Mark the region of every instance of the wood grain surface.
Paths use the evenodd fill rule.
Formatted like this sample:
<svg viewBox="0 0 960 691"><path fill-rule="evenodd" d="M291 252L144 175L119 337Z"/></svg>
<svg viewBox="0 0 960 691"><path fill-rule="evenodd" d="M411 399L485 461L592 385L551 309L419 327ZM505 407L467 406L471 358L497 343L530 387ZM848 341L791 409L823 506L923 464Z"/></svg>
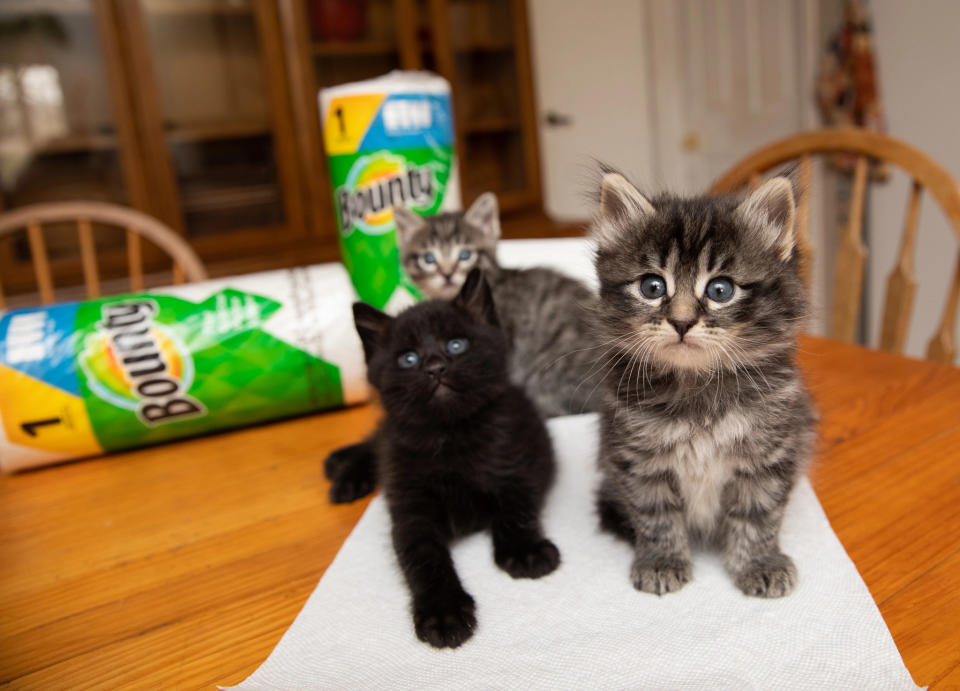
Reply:
<svg viewBox="0 0 960 691"><path fill-rule="evenodd" d="M11 688L206 688L239 682L265 659L302 606L365 508L365 500L348 506L329 506L320 463L330 449L357 440L375 425L377 410L364 406L0 478L0 685ZM810 474L828 517L870 589L916 682L938 688L958 687L960 676L960 370L810 337L802 342L801 361L822 413L821 440Z"/></svg>

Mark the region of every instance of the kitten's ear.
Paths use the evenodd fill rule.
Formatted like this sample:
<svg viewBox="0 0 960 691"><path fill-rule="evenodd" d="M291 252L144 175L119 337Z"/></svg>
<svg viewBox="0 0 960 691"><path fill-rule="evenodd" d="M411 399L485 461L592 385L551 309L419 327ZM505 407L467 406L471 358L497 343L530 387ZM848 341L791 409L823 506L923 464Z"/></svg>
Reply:
<svg viewBox="0 0 960 691"><path fill-rule="evenodd" d="M390 316L363 302L354 302L353 310L355 325L363 346L366 361L369 363L379 345L380 338L387 327L394 319Z"/></svg>
<svg viewBox="0 0 960 691"><path fill-rule="evenodd" d="M414 233L425 226L426 222L421 216L403 206L397 206L393 208L394 219L397 231L397 239L398 245L402 247L408 244L411 240Z"/></svg>
<svg viewBox="0 0 960 691"><path fill-rule="evenodd" d="M496 312L491 290L482 271L478 268L474 268L469 273L459 293L453 300L453 304L465 310L478 321L483 321L495 326L500 326Z"/></svg>
<svg viewBox="0 0 960 691"><path fill-rule="evenodd" d="M637 222L644 222L655 215L655 209L636 187L620 174L609 172L602 177L599 215L594 225L594 234L601 246L615 241L627 226Z"/></svg>
<svg viewBox="0 0 960 691"><path fill-rule="evenodd" d="M496 195L490 191L480 195L473 203L465 213L465 220L471 225L483 232L489 242L494 243L500 238L501 233L498 203Z"/></svg>
<svg viewBox="0 0 960 691"><path fill-rule="evenodd" d="M760 233L760 239L766 247L774 249L782 261L790 260L795 244L794 224L795 214L795 205L792 185L789 179L782 177L775 177L754 190L738 207L738 211L756 232Z"/></svg>

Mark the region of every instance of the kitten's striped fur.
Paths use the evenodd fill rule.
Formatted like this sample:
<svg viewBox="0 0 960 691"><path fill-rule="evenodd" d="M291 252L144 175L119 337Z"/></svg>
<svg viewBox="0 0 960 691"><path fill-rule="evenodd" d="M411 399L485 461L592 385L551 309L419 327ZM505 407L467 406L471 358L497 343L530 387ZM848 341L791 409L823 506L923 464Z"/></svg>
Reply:
<svg viewBox="0 0 960 691"><path fill-rule="evenodd" d="M815 435L813 406L794 361L796 336L807 307L793 236L794 203L790 182L780 177L765 184L741 203L731 197L682 199L666 194L649 201L621 176L611 172L603 178L600 213L593 229L599 245L595 263L601 284L599 321L603 339L615 343L608 355L600 461L604 478L597 501L603 526L633 541L636 550L631 579L639 590L661 594L679 589L692 577L690 544L700 539L719 545L736 584L748 595L776 597L790 593L798 576L791 560L779 549L778 536L787 498L811 455ZM733 287L732 297L706 289L729 278ZM644 293L644 277L661 277L665 291L653 280Z"/></svg>
<svg viewBox="0 0 960 691"><path fill-rule="evenodd" d="M406 209L394 209L402 265L416 285L430 298L449 298L456 294L470 270L478 265L483 269L492 290L499 319L510 340L510 378L513 383L522 386L545 417L599 410L599 370L595 367L597 352L590 317L596 306L597 296L580 282L547 268L515 270L498 267L496 259L496 244L500 236L498 207L495 195L487 193L478 198L465 213L446 213L431 217L421 217Z"/></svg>

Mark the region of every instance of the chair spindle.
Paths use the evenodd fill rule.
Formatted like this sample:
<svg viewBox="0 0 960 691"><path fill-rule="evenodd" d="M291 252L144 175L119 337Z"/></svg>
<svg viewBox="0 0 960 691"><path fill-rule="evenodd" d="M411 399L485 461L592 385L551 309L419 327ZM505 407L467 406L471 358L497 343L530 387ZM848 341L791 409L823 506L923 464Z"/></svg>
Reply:
<svg viewBox="0 0 960 691"><path fill-rule="evenodd" d="M835 297L833 309L830 335L839 340L852 343L855 337L857 318L861 297L866 256L866 251L862 239L862 216L868 168L868 159L861 155L856 161L848 222L837 255L834 293Z"/></svg>
<svg viewBox="0 0 960 691"><path fill-rule="evenodd" d="M50 268L45 245L39 224L35 222L30 222L27 227L28 237L34 270L41 296L42 304L48 304L54 301L54 291Z"/></svg>
<svg viewBox="0 0 960 691"><path fill-rule="evenodd" d="M126 238L130 287L134 292L143 290L142 250L140 235L133 230L127 227L126 232Z"/></svg>
<svg viewBox="0 0 960 691"><path fill-rule="evenodd" d="M801 158L800 169L800 187L796 223L796 232L797 244L801 260L800 270L804 283L809 290L811 283L811 269L813 260L809 229L809 207L811 176L811 163L810 156L805 155Z"/></svg>
<svg viewBox="0 0 960 691"><path fill-rule="evenodd" d="M90 220L81 218L77 221L85 285L88 298L100 297L99 273L97 265L95 243L93 236Z"/></svg>
<svg viewBox="0 0 960 691"><path fill-rule="evenodd" d="M956 353L955 332L958 303L960 303L960 252L958 257L950 285L949 291L940 325L936 333L929 343L927 351L927 358L936 361L952 364Z"/></svg>
<svg viewBox="0 0 960 691"><path fill-rule="evenodd" d="M890 352L903 353L917 285L914 267L917 227L923 187L916 179L912 184L905 217L903 234L896 264L890 273L887 284L887 292L880 337L880 348Z"/></svg>

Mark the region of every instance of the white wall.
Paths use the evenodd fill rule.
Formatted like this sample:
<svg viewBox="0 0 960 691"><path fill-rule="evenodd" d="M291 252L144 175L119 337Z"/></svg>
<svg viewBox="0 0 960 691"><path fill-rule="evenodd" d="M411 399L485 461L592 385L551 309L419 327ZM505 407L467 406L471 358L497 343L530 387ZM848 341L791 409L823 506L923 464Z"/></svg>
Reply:
<svg viewBox="0 0 960 691"><path fill-rule="evenodd" d="M956 178L960 180L960 88L957 76L960 72L960 42L957 31L960 26L960 3L953 0L927 0L907 3L900 0L872 0L882 102L886 108L889 133L921 149L940 163ZM925 194L919 222L919 237L916 265L918 284L914 314L910 327L907 345L907 354L922 357L941 316L951 270L957 259L957 241L939 207ZM899 247L909 183L905 175L898 175L885 186L874 186L869 210L872 241L869 269L869 342L876 345L886 290L886 281Z"/></svg>

